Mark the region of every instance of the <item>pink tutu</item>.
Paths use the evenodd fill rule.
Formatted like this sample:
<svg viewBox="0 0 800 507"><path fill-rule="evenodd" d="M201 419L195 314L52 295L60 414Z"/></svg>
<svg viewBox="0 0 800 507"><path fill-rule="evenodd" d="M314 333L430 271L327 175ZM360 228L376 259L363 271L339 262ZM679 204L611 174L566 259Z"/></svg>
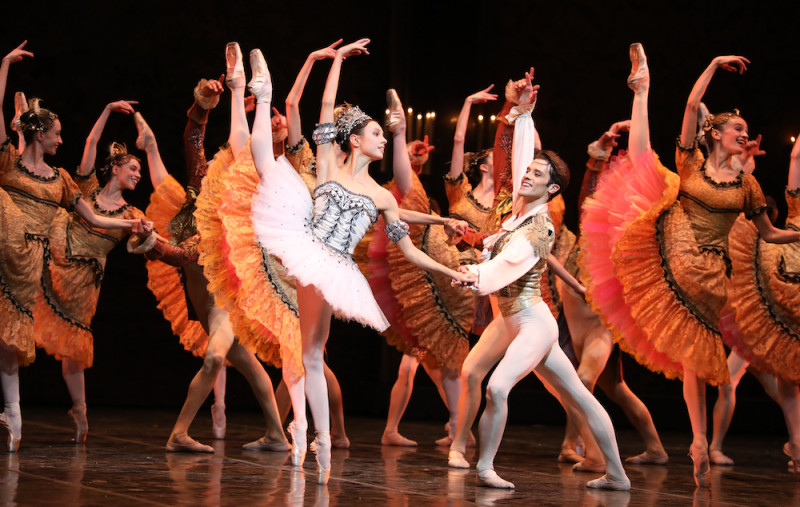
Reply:
<svg viewBox="0 0 800 507"><path fill-rule="evenodd" d="M350 255L333 250L314 235L311 228L314 206L305 184L285 157L281 156L276 160L275 167L261 179L253 204L253 226L258 242L271 254L279 258L288 271L301 285L312 285L331 307L337 317L347 320L353 320L380 331L387 329L389 324L374 297L367 281Z"/></svg>

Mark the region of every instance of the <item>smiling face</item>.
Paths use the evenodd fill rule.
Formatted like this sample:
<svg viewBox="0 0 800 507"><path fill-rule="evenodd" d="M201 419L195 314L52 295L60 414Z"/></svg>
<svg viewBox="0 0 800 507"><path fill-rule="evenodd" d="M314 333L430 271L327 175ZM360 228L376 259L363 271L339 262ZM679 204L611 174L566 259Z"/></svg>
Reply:
<svg viewBox="0 0 800 507"><path fill-rule="evenodd" d="M715 148L718 147L731 154L741 154L744 150L745 146L749 139L747 123L740 116L732 116L730 119L718 128L713 128L711 134L715 144Z"/></svg>
<svg viewBox="0 0 800 507"><path fill-rule="evenodd" d="M550 170L550 164L544 159L535 159L529 166L522 180L518 195L528 200L536 200L545 197L547 200L551 194L555 194L561 188L557 184L551 183Z"/></svg>
<svg viewBox="0 0 800 507"><path fill-rule="evenodd" d="M375 121L371 119L359 134L351 134L350 139L351 146L358 149L372 160L379 160L383 159L385 147L387 141L383 135L383 130L379 124Z"/></svg>
<svg viewBox="0 0 800 507"><path fill-rule="evenodd" d="M129 158L126 162L119 165L114 165L112 169L112 176L123 190L134 190L141 177L141 166L138 160L134 158Z"/></svg>
<svg viewBox="0 0 800 507"><path fill-rule="evenodd" d="M40 132L36 134L36 139L41 146L44 153L51 155L55 155L58 148L62 143L61 132L61 125L60 120L56 119L50 129L44 132Z"/></svg>

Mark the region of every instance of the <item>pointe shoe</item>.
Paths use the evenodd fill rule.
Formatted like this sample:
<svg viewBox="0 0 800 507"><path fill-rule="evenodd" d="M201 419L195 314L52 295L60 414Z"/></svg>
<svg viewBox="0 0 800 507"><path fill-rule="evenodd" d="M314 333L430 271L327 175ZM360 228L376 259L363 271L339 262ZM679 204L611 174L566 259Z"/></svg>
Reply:
<svg viewBox="0 0 800 507"><path fill-rule="evenodd" d="M402 104L395 89L389 89L386 93L386 101L390 112L399 111L402 113ZM401 113L398 118L393 118L388 116L385 125L388 131L393 132L401 125L405 123L405 116Z"/></svg>
<svg viewBox="0 0 800 507"><path fill-rule="evenodd" d="M187 435L185 435L178 437L174 437L171 435L166 445L167 452L203 453L211 454L215 453L213 447L198 442Z"/></svg>
<svg viewBox="0 0 800 507"><path fill-rule="evenodd" d="M226 423L225 404L217 402L211 406L212 422L212 432L215 439L222 440L225 438L226 428Z"/></svg>
<svg viewBox="0 0 800 507"><path fill-rule="evenodd" d="M489 470L479 471L477 475L478 485L481 486L502 489L516 489L514 484L499 477L499 476L494 469L487 469Z"/></svg>
<svg viewBox="0 0 800 507"><path fill-rule="evenodd" d="M640 85L649 83L649 70L645 53L643 47L640 43L631 44L629 51L631 63L632 65L630 74L627 80L628 87L635 91L639 89Z"/></svg>
<svg viewBox="0 0 800 507"><path fill-rule="evenodd" d="M292 441L291 450L292 464L296 467L302 467L304 462L307 450L307 442L306 427L300 428L296 421L293 421L288 428Z"/></svg>
<svg viewBox="0 0 800 507"><path fill-rule="evenodd" d="M448 456L448 467L452 468L461 469L469 469L470 467L469 463L466 459L463 452L456 450L450 450Z"/></svg>
<svg viewBox="0 0 800 507"><path fill-rule="evenodd" d="M788 469L790 472L796 475L800 474L800 459L796 459L792 454L791 449L790 442L786 442L783 446L782 450L784 454L790 458L790 461L787 463Z"/></svg>
<svg viewBox="0 0 800 507"><path fill-rule="evenodd" d="M690 449L689 455L693 462L693 474L697 487L705 487L706 483L706 478L709 471L710 470L709 459L707 448L701 448L693 446Z"/></svg>
<svg viewBox="0 0 800 507"><path fill-rule="evenodd" d="M86 413L86 407L84 406L83 408L73 407L68 411L68 414L72 419L75 426L75 435L74 439L75 443L85 443L88 433L88 421Z"/></svg>
<svg viewBox="0 0 800 507"><path fill-rule="evenodd" d="M331 448L330 433L327 431L317 432L317 436L314 441L314 450L316 458L317 468L317 483L322 485L327 484L330 476L331 468Z"/></svg>
<svg viewBox="0 0 800 507"><path fill-rule="evenodd" d="M12 130L16 132L21 132L21 127L20 118L23 113L28 111L28 105L25 94L22 92L16 92L14 97L15 111L15 115L12 120L10 125Z"/></svg>
<svg viewBox="0 0 800 507"><path fill-rule="evenodd" d="M153 133L149 126L139 112L135 112L133 118L138 131L138 135L135 143L137 148L145 151L152 146L155 145L155 138Z"/></svg>
<svg viewBox="0 0 800 507"><path fill-rule="evenodd" d="M226 74L226 83L230 89L235 89L244 87L245 83L245 78L242 54L239 46L237 42L231 42L226 45L226 53L225 51L227 69Z"/></svg>
<svg viewBox="0 0 800 507"><path fill-rule="evenodd" d="M7 448L7 452L17 452L21 443L21 430L13 430L14 421L10 421L7 417L6 412L0 413L0 426L4 427L8 431ZM21 428L21 415L20 420L18 424Z"/></svg>
<svg viewBox="0 0 800 507"><path fill-rule="evenodd" d="M272 99L272 87L271 76L262 53L259 49L253 49L250 54L250 61L252 77L248 85L249 90L256 98L256 103L269 103Z"/></svg>

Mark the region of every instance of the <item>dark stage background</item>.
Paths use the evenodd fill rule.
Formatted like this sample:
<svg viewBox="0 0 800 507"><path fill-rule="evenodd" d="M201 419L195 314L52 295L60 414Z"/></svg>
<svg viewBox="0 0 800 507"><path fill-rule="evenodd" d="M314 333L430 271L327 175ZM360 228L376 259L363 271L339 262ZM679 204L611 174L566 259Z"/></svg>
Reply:
<svg viewBox="0 0 800 507"><path fill-rule="evenodd" d="M440 176L447 171L455 119L465 96L494 83L500 94L506 81L534 65L541 90L535 116L545 147L558 151L573 169L573 182L565 196L568 204L577 198L588 145L613 122L629 116L631 93L624 84L629 71L628 45L636 40L645 44L652 75L650 110L653 145L670 167L686 98L696 78L716 54L742 54L753 61L744 77L719 71L705 97L712 113L739 107L753 135L763 134L765 151L756 174L763 187L781 203L791 147L789 137L800 131L796 83L798 6L784 2L595 1L453 2L390 2L90 2L11 4L3 8L2 54L26 39L36 58L12 65L4 107L7 120L13 116L13 93L18 90L43 99L62 118L64 144L51 162L74 170L79 162L85 138L106 102L134 98L155 132L167 167L184 182L181 137L194 86L200 77L215 78L225 71L224 43L236 39L245 53L260 46L269 62L279 108L307 54L339 38L371 37L370 55L351 58L343 66L339 97L381 118L386 88L396 87L407 108L437 112L429 174L423 176L432 196L446 207ZM85 373L89 406L154 406L179 408L201 361L182 350L147 289L144 259L118 249L111 253L94 325L96 344L95 366ZM400 357L375 332L335 321L328 346L329 362L342 383L347 414L384 416ZM626 358L626 378L652 410L657 426L689 429L679 383L653 375ZM21 372L23 404L69 405L58 362L41 353L35 363ZM784 431L780 411L749 378L742 383L733 431ZM564 420L560 408L531 376L512 393L511 422L555 423ZM407 417L445 419L446 413L431 384L421 372ZM313 128L329 63L319 62L312 71L302 103L305 134ZM208 156L227 139L228 113L227 93L210 118L207 140ZM474 106L466 148L488 147L494 130L477 124L477 114L492 115L502 104ZM118 139L133 148L136 132L131 118L116 114L109 119L101 146ZM229 371L228 409L258 410L242 377ZM145 178L128 200L143 210L153 188ZM568 207L567 222L574 229L578 211ZM619 411L610 408L615 422L628 424ZM374 167L377 179L386 180L390 176Z"/></svg>

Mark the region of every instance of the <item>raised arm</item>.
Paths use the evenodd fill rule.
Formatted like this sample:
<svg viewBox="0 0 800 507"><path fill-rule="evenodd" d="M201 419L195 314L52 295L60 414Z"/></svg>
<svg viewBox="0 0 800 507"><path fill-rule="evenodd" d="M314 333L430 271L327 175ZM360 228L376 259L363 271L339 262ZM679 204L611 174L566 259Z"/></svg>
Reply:
<svg viewBox="0 0 800 507"><path fill-rule="evenodd" d="M413 187L413 170L409 153L408 152L406 140L406 129L405 112L399 97L394 89L387 90L387 98L390 108L390 115L387 124L387 129L392 132L393 148L393 154L392 169L394 182L404 197ZM424 142L427 143L427 135Z"/></svg>
<svg viewBox="0 0 800 507"><path fill-rule="evenodd" d="M536 136L532 116L532 112L537 100L539 85L532 85L534 68L525 74L525 79L516 87L519 93L519 105L512 109L512 115L514 126L514 134L512 148L511 166L512 170L512 193L515 204L513 210L514 214L518 213L516 199L523 176L535 157Z"/></svg>
<svg viewBox="0 0 800 507"><path fill-rule="evenodd" d="M464 165L464 149L466 133L468 125L471 106L472 104L483 103L497 100L497 94L488 93L494 86L493 84L485 89L468 96L465 100L457 121L450 167L448 175L449 179L455 179L459 177L463 171Z"/></svg>
<svg viewBox="0 0 800 507"><path fill-rule="evenodd" d="M134 119L138 132L136 143L137 148L145 151L147 156L148 166L151 182L154 188L158 187L168 176L168 172L161 158L157 143L154 134L140 112L134 113Z"/></svg>
<svg viewBox="0 0 800 507"><path fill-rule="evenodd" d="M587 171L585 172L581 189L578 200L578 208L580 209L585 198L591 196L594 192L600 172L606 165L612 151L618 144L617 140L620 136L619 132L630 130L630 120L623 121L614 123L600 138L589 145L588 150L589 158L587 162Z"/></svg>
<svg viewBox="0 0 800 507"><path fill-rule="evenodd" d="M349 56L364 54L369 54L366 46L371 40L364 38L338 49L332 63L323 93L319 124L334 123L334 112L342 61ZM317 144L317 183L326 182L329 172L337 168L337 162L332 143Z"/></svg>
<svg viewBox="0 0 800 507"><path fill-rule="evenodd" d="M288 136L287 141L289 146L294 146L301 141L302 135L301 120L299 110L299 103L301 98L309 75L314 62L327 58L335 59L336 53L336 47L342 42L342 38L327 47L317 50L309 54L295 81L293 86L288 95L285 102L288 131Z"/></svg>
<svg viewBox="0 0 800 507"><path fill-rule="evenodd" d="M721 56L714 58L710 64L700 76L691 91L686 106L682 124L680 139L680 144L685 147L691 146L694 141L696 133L697 112L708 85L717 69L721 68L728 71L742 73L747 69L746 65L751 62L746 58L739 56L729 55L731 56Z"/></svg>
<svg viewBox="0 0 800 507"><path fill-rule="evenodd" d="M134 113L133 105L138 104L138 101L132 101L120 100L106 105L98 118L85 142L84 150L80 165L77 174L81 176L86 176L91 172L95 165L98 143L111 112L119 112L125 114L129 114Z"/></svg>
<svg viewBox="0 0 800 507"><path fill-rule="evenodd" d="M790 189L795 189L800 187L800 135L795 142L791 154L787 186Z"/></svg>
<svg viewBox="0 0 800 507"><path fill-rule="evenodd" d="M33 53L23 49L28 42L26 40L3 58L0 64L0 144L4 143L8 138L5 124L5 120L3 112L3 107L7 82L9 68L11 64L20 61L25 57L34 57Z"/></svg>

